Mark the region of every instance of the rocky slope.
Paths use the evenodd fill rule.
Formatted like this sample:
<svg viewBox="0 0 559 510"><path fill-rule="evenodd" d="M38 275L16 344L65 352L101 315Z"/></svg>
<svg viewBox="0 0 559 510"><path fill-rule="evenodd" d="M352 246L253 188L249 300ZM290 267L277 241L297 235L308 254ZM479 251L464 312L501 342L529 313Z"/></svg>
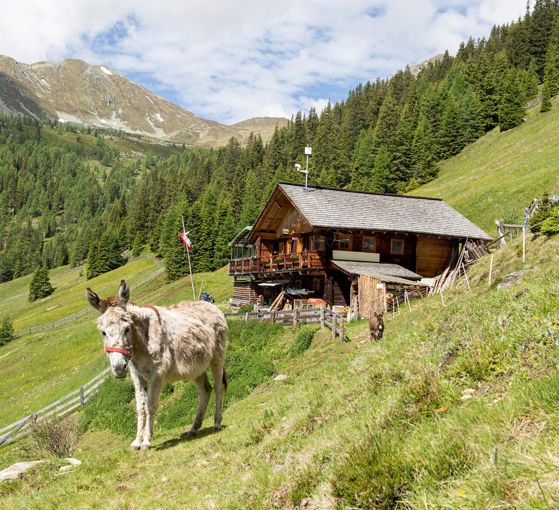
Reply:
<svg viewBox="0 0 559 510"><path fill-rule="evenodd" d="M276 125L285 125L288 120L281 118L254 118L231 126L198 117L192 113L164 99L105 66L95 66L79 60L70 59L60 62L39 62L30 65L18 62L9 57L0 56L0 112L18 114L40 119L56 119L63 122L71 122L92 127L117 129L136 134L192 145L212 146L225 144L230 137L235 136L243 143L251 132L260 133L265 140L270 137Z"/></svg>

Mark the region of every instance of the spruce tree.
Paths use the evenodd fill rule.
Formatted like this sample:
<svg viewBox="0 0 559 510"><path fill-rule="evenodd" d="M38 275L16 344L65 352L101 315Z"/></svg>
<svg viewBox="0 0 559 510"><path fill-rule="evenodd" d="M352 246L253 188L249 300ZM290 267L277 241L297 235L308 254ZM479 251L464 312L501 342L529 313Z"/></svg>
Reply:
<svg viewBox="0 0 559 510"><path fill-rule="evenodd" d="M15 339L13 324L9 316L4 316L0 324L0 346L4 345L11 341Z"/></svg>
<svg viewBox="0 0 559 510"><path fill-rule="evenodd" d="M457 154L461 151L464 145L464 132L463 119L461 113L460 104L451 96L447 101L444 109L440 127L439 139L442 159L448 158Z"/></svg>
<svg viewBox="0 0 559 510"><path fill-rule="evenodd" d="M385 147L381 146L375 158L375 164L372 172L372 176L370 188L370 191L377 192L393 192L393 185L391 177L391 160L390 155Z"/></svg>
<svg viewBox="0 0 559 510"><path fill-rule="evenodd" d="M518 72L513 67L506 72L502 82L501 100L499 107L499 126L502 132L513 128L521 124L525 115L525 109L523 105L523 91L518 78Z"/></svg>
<svg viewBox="0 0 559 510"><path fill-rule="evenodd" d="M352 174L350 188L356 190L368 190L371 184L372 170L374 166L374 135L372 129L365 129L360 135L354 151Z"/></svg>
<svg viewBox="0 0 559 510"><path fill-rule="evenodd" d="M258 187L255 172L251 170L248 172L246 180L242 203L242 208L240 216L240 225L251 225L256 218L260 210Z"/></svg>
<svg viewBox="0 0 559 510"><path fill-rule="evenodd" d="M44 298L52 294L55 290L50 281L49 276L48 270L45 266L40 266L34 273L30 283L29 292L29 301L33 301Z"/></svg>
<svg viewBox="0 0 559 510"><path fill-rule="evenodd" d="M185 247L178 235L182 232L182 224L181 217L186 205L179 203L170 208L165 214L163 221L163 227L161 231L160 249L165 265L165 277L168 282L180 279L188 274L188 258ZM186 221L190 219L187 216Z"/></svg>
<svg viewBox="0 0 559 510"><path fill-rule="evenodd" d="M551 98L555 97L559 91L559 17L557 15L549 41L544 70L544 84L542 94L542 99L541 112L549 111L551 108Z"/></svg>

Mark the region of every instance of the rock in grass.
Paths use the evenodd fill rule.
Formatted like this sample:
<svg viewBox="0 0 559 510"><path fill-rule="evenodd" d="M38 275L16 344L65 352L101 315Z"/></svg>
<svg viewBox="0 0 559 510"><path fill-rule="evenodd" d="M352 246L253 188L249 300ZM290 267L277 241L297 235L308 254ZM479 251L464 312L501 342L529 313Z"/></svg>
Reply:
<svg viewBox="0 0 559 510"><path fill-rule="evenodd" d="M272 380L277 381L281 381L286 380L290 377L287 375L283 374L279 374Z"/></svg>
<svg viewBox="0 0 559 510"><path fill-rule="evenodd" d="M65 459L70 465L74 466L78 466L82 464L83 463L79 460L74 458L68 457L70 458L65 458Z"/></svg>
<svg viewBox="0 0 559 510"><path fill-rule="evenodd" d="M36 465L41 463L45 461L40 460L36 461L20 462L16 463L11 466L0 471L0 482L7 480L13 480L17 479L20 475L24 473Z"/></svg>

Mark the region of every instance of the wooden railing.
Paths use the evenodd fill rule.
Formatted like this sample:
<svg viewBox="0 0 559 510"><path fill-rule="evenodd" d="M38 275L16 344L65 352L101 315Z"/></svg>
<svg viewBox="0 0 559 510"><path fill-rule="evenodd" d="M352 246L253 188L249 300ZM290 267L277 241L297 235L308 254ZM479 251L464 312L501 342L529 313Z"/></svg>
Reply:
<svg viewBox="0 0 559 510"><path fill-rule="evenodd" d="M66 416L84 405L98 392L98 388L110 377L110 368L107 368L92 379L77 389L38 411L34 412L15 422L0 429L0 445L7 444L17 440L31 433L34 425L50 417L54 418Z"/></svg>
<svg viewBox="0 0 559 510"><path fill-rule="evenodd" d="M226 313L225 317L237 318L245 321L254 320L267 321L280 324L284 326L297 326L301 324L319 324L323 328L328 327L332 332L332 338L339 336L342 341L346 341L346 319L340 315L325 307L313 308L286 310L260 310L255 312L237 313Z"/></svg>
<svg viewBox="0 0 559 510"><path fill-rule="evenodd" d="M285 254L266 257L257 257L255 256L229 260L229 276L240 275L246 275L262 273L268 273L306 269L322 269L322 262L318 253L314 252L301 252L297 253Z"/></svg>

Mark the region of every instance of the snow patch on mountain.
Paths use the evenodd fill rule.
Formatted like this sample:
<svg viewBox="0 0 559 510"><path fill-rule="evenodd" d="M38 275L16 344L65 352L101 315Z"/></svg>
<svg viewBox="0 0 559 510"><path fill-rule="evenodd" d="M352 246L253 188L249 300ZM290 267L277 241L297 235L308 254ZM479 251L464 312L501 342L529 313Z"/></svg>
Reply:
<svg viewBox="0 0 559 510"><path fill-rule="evenodd" d="M111 76L111 75L115 74L112 72L107 68L103 66L100 66L101 71L107 75Z"/></svg>

